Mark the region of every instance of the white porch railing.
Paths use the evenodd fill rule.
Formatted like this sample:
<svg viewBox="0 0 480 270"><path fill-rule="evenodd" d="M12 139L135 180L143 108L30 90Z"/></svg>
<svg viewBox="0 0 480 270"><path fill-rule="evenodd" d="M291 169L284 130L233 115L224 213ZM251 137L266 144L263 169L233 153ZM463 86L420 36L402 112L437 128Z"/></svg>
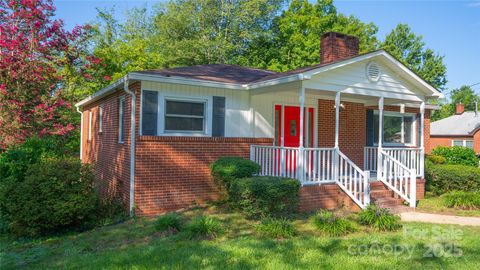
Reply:
<svg viewBox="0 0 480 270"><path fill-rule="evenodd" d="M417 177L423 177L424 165L424 158L422 154L421 148L381 148L384 152L410 169L414 169ZM370 171L377 171L378 147L364 147L364 169Z"/></svg>
<svg viewBox="0 0 480 270"><path fill-rule="evenodd" d="M379 163L378 165L379 169L377 172L378 179L381 181L389 188L409 203L411 208L416 206L416 173L415 169L408 167L387 153L386 151L382 150L379 156Z"/></svg>
<svg viewBox="0 0 480 270"><path fill-rule="evenodd" d="M261 170L260 175L267 176L277 176L294 178L300 180L302 185L328 183L337 183L361 208L365 208L370 202L369 185L369 172L363 171L342 153L337 148L305 148L301 150L297 148L270 146L263 146L251 145L250 159L261 165Z"/></svg>

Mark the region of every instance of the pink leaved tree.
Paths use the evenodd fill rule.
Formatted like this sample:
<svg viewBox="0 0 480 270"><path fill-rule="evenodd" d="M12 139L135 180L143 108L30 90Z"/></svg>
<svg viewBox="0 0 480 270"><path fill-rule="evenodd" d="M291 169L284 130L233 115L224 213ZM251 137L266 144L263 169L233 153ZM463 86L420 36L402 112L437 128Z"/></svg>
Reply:
<svg viewBox="0 0 480 270"><path fill-rule="evenodd" d="M76 27L71 31L65 31L63 21L54 18L55 9L52 0L0 0L0 149L23 142L28 137L56 134L61 135L68 135L77 125L72 119L75 112L71 104L71 99L63 92L65 70L86 65L91 65L82 54L82 45L89 27ZM80 67L76 70L85 70Z"/></svg>

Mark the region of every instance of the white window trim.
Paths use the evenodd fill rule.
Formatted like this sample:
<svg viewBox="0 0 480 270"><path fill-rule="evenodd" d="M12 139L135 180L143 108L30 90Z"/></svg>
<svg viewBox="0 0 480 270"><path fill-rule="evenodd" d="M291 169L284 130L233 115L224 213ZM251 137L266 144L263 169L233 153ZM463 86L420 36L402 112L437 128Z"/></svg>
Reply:
<svg viewBox="0 0 480 270"><path fill-rule="evenodd" d="M454 143L454 141L461 141L462 143L462 147L467 147L466 144L467 140L468 141L472 142L472 145L474 142L474 140L472 139L452 139L451 141L451 145L452 147L455 146ZM472 146L471 150L472 148L473 150L473 145ZM468 148L470 148L469 146Z"/></svg>
<svg viewBox="0 0 480 270"><path fill-rule="evenodd" d="M93 113L90 109L89 113L89 117L88 130L88 141L91 141L92 139L92 127L93 117Z"/></svg>
<svg viewBox="0 0 480 270"><path fill-rule="evenodd" d="M186 95L165 95L165 90L153 89L145 88L141 90L140 101L140 135L143 136L142 123L143 119L143 91L154 91L158 92L157 123L157 132L156 136L176 136L199 137L211 137L212 116L213 112L213 95L200 95L196 96ZM165 131L165 120L166 100L171 100L201 102L205 102L204 119L204 132L185 132L183 131L179 132Z"/></svg>
<svg viewBox="0 0 480 270"><path fill-rule="evenodd" d="M208 106L207 107L208 101L209 100L205 99L180 98L176 97L165 97L164 99L163 114L162 118L163 122L162 125L162 129L164 134L177 134L190 135L194 134L201 135L206 135L207 125L207 118L208 112L207 114ZM166 109L166 105L167 101L177 101L182 102L199 103L204 105L204 113L202 117L191 116L175 115L172 116L191 118L202 118L203 120L203 130L201 131L194 131L172 130L166 130L166 122L165 120L167 116Z"/></svg>
<svg viewBox="0 0 480 270"><path fill-rule="evenodd" d="M103 131L103 106L99 106L98 120L99 126L99 131L97 132L102 133Z"/></svg>
<svg viewBox="0 0 480 270"><path fill-rule="evenodd" d="M119 98L119 105L118 116L119 116L118 123L118 143L124 143L124 131L125 127L124 126L124 121L121 121L126 117L124 116L125 110L125 97L123 96Z"/></svg>
<svg viewBox="0 0 480 270"><path fill-rule="evenodd" d="M401 143L383 142L382 145L387 146L402 146L413 147L418 145L416 144L417 138L417 118L415 113L404 113L388 111L384 111L383 115L385 116L404 117L411 117L413 118L412 125L412 135L411 133L412 142L410 143ZM402 121L402 141L404 141L404 121ZM379 110L374 110L374 115L378 115L379 114ZM378 146L378 141L374 141L374 146Z"/></svg>

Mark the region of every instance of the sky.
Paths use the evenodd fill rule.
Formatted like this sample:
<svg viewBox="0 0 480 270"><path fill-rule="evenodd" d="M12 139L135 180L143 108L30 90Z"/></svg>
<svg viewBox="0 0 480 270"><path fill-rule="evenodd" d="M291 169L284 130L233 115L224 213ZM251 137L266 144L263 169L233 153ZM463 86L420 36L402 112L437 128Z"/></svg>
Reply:
<svg viewBox="0 0 480 270"><path fill-rule="evenodd" d="M449 90L465 85L478 84L473 87L479 95L480 93L480 71L480 0L416 0L336 0L335 4L339 12L349 15L353 15L365 22L374 22L379 28L378 39L383 40L386 34L392 30L399 23L407 23L416 34L422 35L427 46L431 48L436 52L445 57L444 61L447 67L447 86ZM100 1L84 0L54 0L57 8L57 17L63 19L68 29L75 26L91 22L96 18L96 8L110 8L114 7L119 17L127 10L137 6L144 6L151 7L161 1L145 0L104 0Z"/></svg>

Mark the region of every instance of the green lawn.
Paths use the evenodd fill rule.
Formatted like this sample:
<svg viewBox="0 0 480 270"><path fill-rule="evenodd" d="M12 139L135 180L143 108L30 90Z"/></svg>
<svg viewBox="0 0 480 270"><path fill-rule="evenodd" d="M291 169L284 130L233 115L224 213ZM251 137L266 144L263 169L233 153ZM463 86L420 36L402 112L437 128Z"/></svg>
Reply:
<svg viewBox="0 0 480 270"><path fill-rule="evenodd" d="M152 219L144 219L130 220L124 223L100 228L82 233L31 241L27 240L14 240L4 237L0 239L0 269L197 269L313 269L478 269L480 265L480 228L407 223L402 231L386 233L375 232L362 227L361 231L351 235L337 238L321 235L311 226L307 218L298 218L295 222L298 232L298 236L284 240L275 240L258 236L254 229L255 222L247 220L240 214L233 214L215 207L187 211L184 215L191 216L207 213L221 219L227 231L220 237L214 240L188 240L180 234L172 236L166 236L155 232ZM436 247L430 253L431 246Z"/></svg>
<svg viewBox="0 0 480 270"><path fill-rule="evenodd" d="M427 193L424 199L420 200L417 206L417 211L423 212L443 214L449 215L466 216L480 216L480 210L465 210L453 208L448 208L443 205L443 198L439 196L435 196L431 194Z"/></svg>

